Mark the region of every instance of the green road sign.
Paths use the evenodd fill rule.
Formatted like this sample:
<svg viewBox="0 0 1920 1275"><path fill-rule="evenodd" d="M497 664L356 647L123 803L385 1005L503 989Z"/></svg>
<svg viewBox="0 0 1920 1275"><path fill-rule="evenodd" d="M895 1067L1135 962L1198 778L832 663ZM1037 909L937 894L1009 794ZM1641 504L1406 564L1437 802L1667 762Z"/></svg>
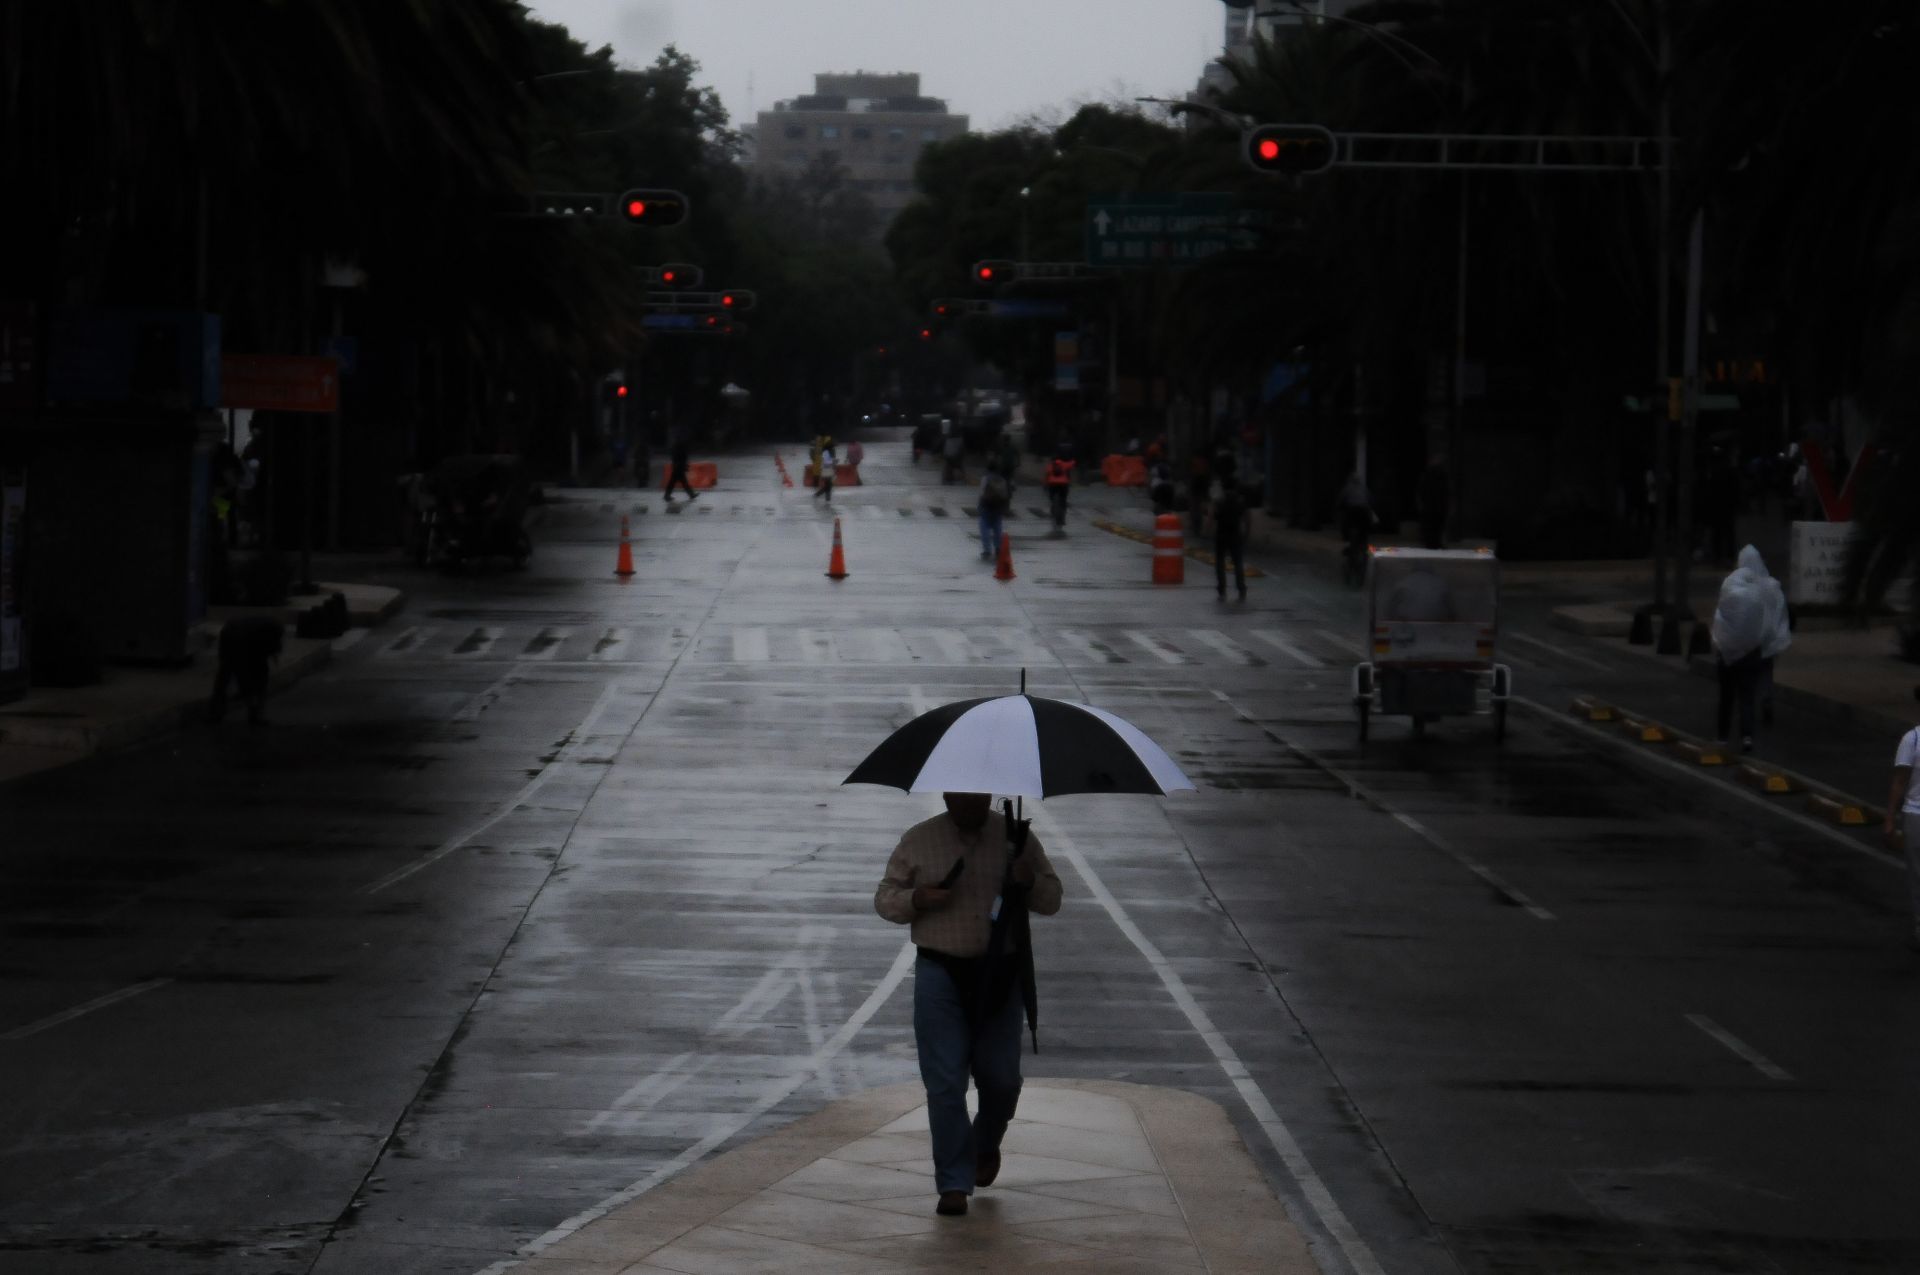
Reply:
<svg viewBox="0 0 1920 1275"><path fill-rule="evenodd" d="M1217 253L1253 247L1256 241L1253 228L1262 214L1235 206L1233 197L1225 194L1168 192L1096 197L1087 202L1086 260L1089 265L1108 267L1144 267L1189 265Z"/></svg>

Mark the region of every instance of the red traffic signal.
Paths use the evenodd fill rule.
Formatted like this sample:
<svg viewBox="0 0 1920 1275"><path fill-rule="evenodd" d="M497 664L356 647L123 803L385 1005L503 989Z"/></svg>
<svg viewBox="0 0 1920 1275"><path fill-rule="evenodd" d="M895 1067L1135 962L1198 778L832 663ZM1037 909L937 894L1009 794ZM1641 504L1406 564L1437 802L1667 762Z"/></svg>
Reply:
<svg viewBox="0 0 1920 1275"><path fill-rule="evenodd" d="M698 287L703 280L703 272L699 266L683 263L669 263L657 268L657 281L660 286L669 289L687 289Z"/></svg>
<svg viewBox="0 0 1920 1275"><path fill-rule="evenodd" d="M1318 125L1260 125L1247 130L1243 135L1243 155L1248 165L1258 172L1287 176L1295 176L1322 172L1334 165L1337 155L1335 139L1330 130Z"/></svg>
<svg viewBox="0 0 1920 1275"><path fill-rule="evenodd" d="M742 313L754 308L757 300L755 293L749 290L736 290L723 291L719 297L719 304L725 310L735 313Z"/></svg>
<svg viewBox="0 0 1920 1275"><path fill-rule="evenodd" d="M629 393L627 385L621 384L615 390L615 397L625 399Z"/></svg>
<svg viewBox="0 0 1920 1275"><path fill-rule="evenodd" d="M620 195L616 210L628 224L654 228L678 225L685 221L688 213L688 202L681 192L663 189L637 189L627 191Z"/></svg>
<svg viewBox="0 0 1920 1275"><path fill-rule="evenodd" d="M988 285L1010 282L1016 277L1016 263L1006 260L983 260L975 263L972 270L972 277L977 284Z"/></svg>
<svg viewBox="0 0 1920 1275"><path fill-rule="evenodd" d="M923 341L931 341L934 336L934 332L932 328L928 327L923 327L918 331L919 338Z"/></svg>

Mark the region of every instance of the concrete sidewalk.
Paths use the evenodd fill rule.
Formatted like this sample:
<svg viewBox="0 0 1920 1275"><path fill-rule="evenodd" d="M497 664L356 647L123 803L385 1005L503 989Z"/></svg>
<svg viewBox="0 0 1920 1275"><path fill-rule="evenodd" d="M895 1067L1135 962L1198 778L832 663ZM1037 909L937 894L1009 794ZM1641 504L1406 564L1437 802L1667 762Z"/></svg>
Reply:
<svg viewBox="0 0 1920 1275"><path fill-rule="evenodd" d="M298 614L336 591L346 595L350 622L357 627L371 627L399 610L405 601L399 590L371 585L322 583L320 595L300 596L277 608L210 607L207 619L195 628L198 649L191 663L172 668L107 665L98 684L71 688L35 687L22 699L0 707L0 782L70 763L102 751L126 747L166 736L205 714L214 666L213 649L224 621L244 615L273 615L289 627ZM289 633L270 678L270 690L277 691L326 666L333 654L332 640L296 638Z"/></svg>
<svg viewBox="0 0 1920 1275"><path fill-rule="evenodd" d="M966 1217L937 1217L924 1094L916 1084L858 1094L655 1186L649 1179L529 1245L523 1257L488 1269L540 1275L933 1275L959 1271L1008 1271L1031 1275L1142 1275L1204 1271L1219 1275L1316 1275L1320 1268L1220 1107L1183 1091L1113 1082L1029 1078L1005 1142L1000 1179L975 1193Z"/></svg>

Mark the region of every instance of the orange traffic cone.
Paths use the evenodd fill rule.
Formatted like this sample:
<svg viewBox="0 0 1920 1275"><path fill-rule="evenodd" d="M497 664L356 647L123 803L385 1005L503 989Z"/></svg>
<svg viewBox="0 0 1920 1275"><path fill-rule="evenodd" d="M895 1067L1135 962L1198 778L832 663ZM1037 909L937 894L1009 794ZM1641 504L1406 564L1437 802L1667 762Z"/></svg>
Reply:
<svg viewBox="0 0 1920 1275"><path fill-rule="evenodd" d="M629 577L635 574L632 559L628 517L622 516L620 537L615 574L621 577Z"/></svg>
<svg viewBox="0 0 1920 1275"><path fill-rule="evenodd" d="M1003 533L1000 538L994 579L1006 581L1015 579L1010 550L1010 537Z"/></svg>
<svg viewBox="0 0 1920 1275"><path fill-rule="evenodd" d="M826 574L829 578L836 580L847 578L848 574L845 564L840 519L836 516L829 568Z"/></svg>
<svg viewBox="0 0 1920 1275"><path fill-rule="evenodd" d="M1156 584L1181 584L1184 580L1184 536L1179 517L1171 513L1158 516L1153 541L1152 582Z"/></svg>

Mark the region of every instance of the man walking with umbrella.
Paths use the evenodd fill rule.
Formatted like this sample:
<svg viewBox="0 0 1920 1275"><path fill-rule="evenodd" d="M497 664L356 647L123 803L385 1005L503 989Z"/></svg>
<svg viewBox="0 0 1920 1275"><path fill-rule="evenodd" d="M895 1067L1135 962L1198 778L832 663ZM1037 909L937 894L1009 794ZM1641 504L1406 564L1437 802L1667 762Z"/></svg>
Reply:
<svg viewBox="0 0 1920 1275"><path fill-rule="evenodd" d="M1029 911L1053 916L1061 905L1061 882L1025 821L994 813L987 793L945 792L946 812L908 829L893 852L875 896L876 911L888 921L909 925L919 955L915 965L914 1028L922 1077L927 1091L939 1214L964 1215L974 1188L992 1184L1000 1169L1000 1143L1016 1109L1021 1087L1019 1056L1023 1009L1032 1014L1031 952L1026 928ZM970 1121L966 1101L969 1073L979 1091L979 1114Z"/></svg>

